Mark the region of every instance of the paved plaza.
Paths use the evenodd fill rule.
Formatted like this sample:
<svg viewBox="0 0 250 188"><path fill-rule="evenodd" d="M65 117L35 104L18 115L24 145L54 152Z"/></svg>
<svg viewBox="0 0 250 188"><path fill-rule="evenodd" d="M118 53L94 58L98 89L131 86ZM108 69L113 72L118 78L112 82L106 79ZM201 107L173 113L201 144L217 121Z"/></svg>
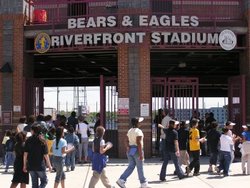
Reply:
<svg viewBox="0 0 250 188"><path fill-rule="evenodd" d="M146 159L144 167L145 175L148 180L150 187L155 188L165 187L170 188L176 188L180 187L189 188L226 188L245 187L249 187L250 179L250 175L243 175L241 169L241 162L234 162L231 166L231 171L229 177L218 176L217 174L207 174L208 164L208 157L201 157L201 176L191 176L187 178L180 180L175 176L173 174L174 170L174 166L171 162L168 166L167 173L166 182L159 181L159 174L162 162L157 158ZM91 164L85 164L83 165L77 165L75 171L66 172L66 188L87 188L92 175ZM107 168L106 166L108 177L115 187L119 187L115 183L121 174L125 169L127 165L127 160L123 159L110 159ZM1 165L0 172L0 188L6 188L10 187L12 176L13 169L11 168L8 173L5 173L3 168ZM128 179L126 184L127 188L136 188L140 187L136 169L133 173ZM55 173L48 173L49 182L47 188L53 188ZM100 181L95 188L105 188ZM31 188L31 183L26 188Z"/></svg>

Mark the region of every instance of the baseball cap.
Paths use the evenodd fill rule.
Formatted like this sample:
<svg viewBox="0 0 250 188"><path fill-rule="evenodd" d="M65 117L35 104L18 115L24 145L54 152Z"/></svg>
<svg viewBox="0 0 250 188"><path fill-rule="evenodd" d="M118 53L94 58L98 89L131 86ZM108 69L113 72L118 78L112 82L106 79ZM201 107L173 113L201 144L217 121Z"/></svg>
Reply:
<svg viewBox="0 0 250 188"><path fill-rule="evenodd" d="M247 128L247 125L242 125L242 128L245 128L243 129Z"/></svg>
<svg viewBox="0 0 250 188"><path fill-rule="evenodd" d="M142 117L133 117L131 120L132 125L136 125L136 124L141 122L145 119Z"/></svg>
<svg viewBox="0 0 250 188"><path fill-rule="evenodd" d="M181 123L179 121L175 121L175 125L177 125Z"/></svg>
<svg viewBox="0 0 250 188"><path fill-rule="evenodd" d="M176 125L180 124L180 122L175 120L169 120L173 122L174 122L175 126Z"/></svg>
<svg viewBox="0 0 250 188"><path fill-rule="evenodd" d="M226 126L230 126L228 125L233 126L236 124L230 121L227 121L226 124Z"/></svg>

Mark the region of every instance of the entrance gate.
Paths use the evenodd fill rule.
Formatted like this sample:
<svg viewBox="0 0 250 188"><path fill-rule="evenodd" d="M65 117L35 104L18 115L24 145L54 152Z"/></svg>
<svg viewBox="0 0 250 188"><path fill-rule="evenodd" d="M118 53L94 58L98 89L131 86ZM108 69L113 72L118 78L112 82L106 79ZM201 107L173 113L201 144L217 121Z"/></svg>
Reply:
<svg viewBox="0 0 250 188"><path fill-rule="evenodd" d="M106 128L105 135L105 139L106 141L110 141L113 143L113 147L109 150L107 154L111 157L118 157L118 136L117 125L118 101L117 82L117 78L115 77L105 77L101 75L100 78L100 117L101 125L102 125Z"/></svg>
<svg viewBox="0 0 250 188"><path fill-rule="evenodd" d="M241 125L246 124L246 89L245 91L246 85L246 77L243 75L240 76L230 77L228 81L229 88L228 89L228 106L229 120L230 120L236 123L236 126L234 126L234 130L237 135L240 135L242 131Z"/></svg>
<svg viewBox="0 0 250 188"><path fill-rule="evenodd" d="M192 78L171 77L167 78L152 78L151 82L152 86L152 112L153 118L156 114L156 110L162 108L168 108L170 112L170 116L179 120L183 120L190 119L191 115L194 110L198 110L199 87L199 82L198 78Z"/></svg>
<svg viewBox="0 0 250 188"><path fill-rule="evenodd" d="M164 77L159 78L151 78L152 102L152 118L153 122L152 131L152 142L153 140L152 149L152 153L155 154L156 152L154 149L159 147L159 142L160 132L157 127L157 123L161 123L161 118L159 118L159 110L157 109L162 109L167 108L170 112L170 116L179 120L189 120L195 110L198 110L199 86L199 82L198 78L178 77L170 77L168 78Z"/></svg>

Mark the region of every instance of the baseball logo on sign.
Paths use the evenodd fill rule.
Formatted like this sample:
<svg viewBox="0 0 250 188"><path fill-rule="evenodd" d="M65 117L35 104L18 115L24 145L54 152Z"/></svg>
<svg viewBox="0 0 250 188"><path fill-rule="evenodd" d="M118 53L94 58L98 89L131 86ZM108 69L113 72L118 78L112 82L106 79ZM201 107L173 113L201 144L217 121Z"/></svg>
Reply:
<svg viewBox="0 0 250 188"><path fill-rule="evenodd" d="M230 30L224 30L220 33L219 37L219 41L220 45L223 49L228 51L234 49L237 43L237 39L235 33Z"/></svg>

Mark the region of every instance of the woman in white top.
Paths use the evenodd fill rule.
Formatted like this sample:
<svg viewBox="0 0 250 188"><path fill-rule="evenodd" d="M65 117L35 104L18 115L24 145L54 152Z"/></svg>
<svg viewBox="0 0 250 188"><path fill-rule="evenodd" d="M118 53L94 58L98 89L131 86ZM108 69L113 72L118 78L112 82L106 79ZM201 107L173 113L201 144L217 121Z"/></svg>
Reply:
<svg viewBox="0 0 250 188"><path fill-rule="evenodd" d="M119 187L123 188L127 187L125 185L127 179L132 173L134 170L136 166L141 186L141 188L145 188L148 187L148 183L144 175L143 164L144 159L143 146L143 139L144 135L141 129L140 128L140 124L143 120L143 118L141 117L135 117L131 119L131 123L132 127L128 132L127 135L128 139L127 144L127 155L129 164L127 168L116 182L119 186Z"/></svg>
<svg viewBox="0 0 250 188"><path fill-rule="evenodd" d="M88 145L89 141L87 132L89 128L89 125L88 124L84 122L85 117L80 115L78 118L78 122L79 122L76 126L76 128L77 132L81 134L81 143L79 145L78 151L79 163L83 162L82 161L82 151L84 151L84 163L87 163L88 161Z"/></svg>
<svg viewBox="0 0 250 188"><path fill-rule="evenodd" d="M25 126L27 126L26 121L26 116L22 116L21 118L20 116L19 123L17 126L17 132L19 132L23 131Z"/></svg>
<svg viewBox="0 0 250 188"><path fill-rule="evenodd" d="M220 171L223 170L223 174L224 176L228 176L229 169L231 162L231 154L234 143L232 137L231 138L229 129L225 128L223 128L222 131L223 133L220 138L220 151L219 162L219 166L220 167L216 168L217 173L220 174Z"/></svg>

